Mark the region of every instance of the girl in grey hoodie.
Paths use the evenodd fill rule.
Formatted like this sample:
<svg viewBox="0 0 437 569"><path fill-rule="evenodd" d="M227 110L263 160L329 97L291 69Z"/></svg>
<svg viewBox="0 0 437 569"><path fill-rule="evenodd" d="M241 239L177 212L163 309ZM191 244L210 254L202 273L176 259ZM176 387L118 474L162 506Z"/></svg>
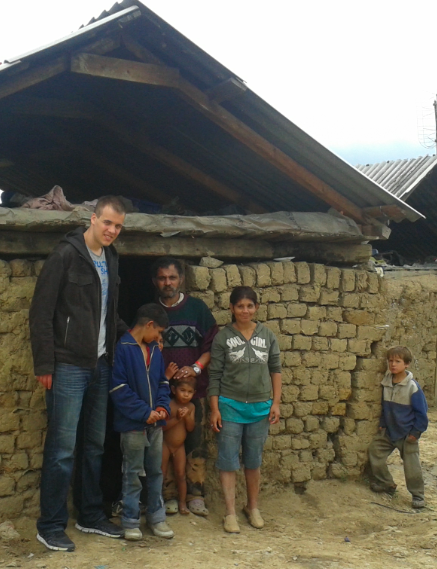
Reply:
<svg viewBox="0 0 437 569"><path fill-rule="evenodd" d="M236 471L240 469L239 454L241 446L247 489L247 504L243 510L252 526L259 529L263 527L264 523L258 508L259 481L263 447L268 434L269 424L279 423L279 406L281 395L281 372L279 348L276 337L271 330L253 319L259 306L255 291L251 287L241 286L235 288L230 297L230 307L233 317L233 322L225 326L216 336L212 345L208 392L211 410L211 427L217 433L218 451L217 467L220 471L220 478L225 500L226 512L224 519L224 530L230 533L239 533L240 530L235 510Z"/></svg>

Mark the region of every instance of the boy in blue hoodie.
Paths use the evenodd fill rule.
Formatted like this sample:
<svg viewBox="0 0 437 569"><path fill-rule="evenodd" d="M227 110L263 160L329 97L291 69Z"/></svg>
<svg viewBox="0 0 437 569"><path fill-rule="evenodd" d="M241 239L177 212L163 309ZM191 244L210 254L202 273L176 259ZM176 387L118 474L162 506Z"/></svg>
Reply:
<svg viewBox="0 0 437 569"><path fill-rule="evenodd" d="M161 334L168 327L168 317L164 309L156 304L145 304L137 311L135 327L123 335L116 348L110 393L114 404L114 430L121 433L121 448L123 455L123 470L122 493L123 506L122 525L125 530L125 539L138 540L142 538L140 528L140 495L142 487L139 477L145 470L147 491L146 520L154 535L170 539L175 535L166 522L166 516L162 493L163 478L161 469L163 440L162 426L170 415L170 394L169 383L165 375L165 366L158 344Z"/></svg>
<svg viewBox="0 0 437 569"><path fill-rule="evenodd" d="M380 421L379 431L369 448L369 458L372 471L375 480L370 486L374 492L385 492L391 494L395 492L396 486L386 464L388 456L397 448L402 458L407 488L412 495L412 508L421 508L425 507L424 492L424 484L420 462L418 441L421 435L427 428L428 424L426 399L421 387L413 378L412 373L407 370L412 360L412 355L408 347L398 346L388 350L387 357L389 369L381 383L383 388L382 399L382 411Z"/></svg>

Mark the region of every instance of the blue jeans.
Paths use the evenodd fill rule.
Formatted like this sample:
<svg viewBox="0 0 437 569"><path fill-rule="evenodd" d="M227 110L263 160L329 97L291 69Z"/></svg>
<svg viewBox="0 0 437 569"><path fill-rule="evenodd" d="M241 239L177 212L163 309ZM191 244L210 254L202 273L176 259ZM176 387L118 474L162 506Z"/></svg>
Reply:
<svg viewBox="0 0 437 569"><path fill-rule="evenodd" d="M139 478L144 468L146 475L147 502L146 509L146 521L152 525L166 520L166 516L162 492L163 478L161 466L162 462L163 433L162 427L150 425L146 427L144 431L131 431L121 433L121 447L123 455L123 467L122 496L123 504L122 527L126 529L138 528L140 524L140 511L139 504L142 485Z"/></svg>
<svg viewBox="0 0 437 569"><path fill-rule="evenodd" d="M46 391L46 398L48 418L48 428L45 442L40 494L41 515L37 523L38 532L46 535L66 529L68 520L67 498L75 459L76 469L73 490L74 504L78 511L78 524L88 527L105 518L102 501L102 496L99 484L105 434L109 381L111 370L105 358L100 357L96 368L83 368L72 365L60 363L56 364L52 388Z"/></svg>
<svg viewBox="0 0 437 569"><path fill-rule="evenodd" d="M239 470L240 466L239 454L242 447L242 461L245 468L254 470L261 466L263 449L269 430L269 421L268 416L253 423L239 423L222 420L222 427L220 431L217 435L218 449L218 455L216 463L216 467L220 470L229 472Z"/></svg>

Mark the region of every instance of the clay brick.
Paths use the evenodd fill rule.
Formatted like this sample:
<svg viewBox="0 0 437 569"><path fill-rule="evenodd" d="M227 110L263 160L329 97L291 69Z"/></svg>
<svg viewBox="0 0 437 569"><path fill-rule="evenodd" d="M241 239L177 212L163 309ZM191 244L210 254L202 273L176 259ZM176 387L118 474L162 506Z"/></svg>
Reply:
<svg viewBox="0 0 437 569"><path fill-rule="evenodd" d="M309 439L310 444L310 448L315 449L322 448L326 445L327 439L327 434L324 430L319 430L318 432L310 434Z"/></svg>
<svg viewBox="0 0 437 569"><path fill-rule="evenodd" d="M368 292L373 294L379 292L379 286L378 275L375 273L368 273Z"/></svg>
<svg viewBox="0 0 437 569"><path fill-rule="evenodd" d="M271 275L271 281L273 285L280 285L284 284L284 271L282 262L270 262L266 264L270 267Z"/></svg>
<svg viewBox="0 0 437 569"><path fill-rule="evenodd" d="M281 301L297 301L299 297L299 287L296 285L291 284L287 284L282 287Z"/></svg>
<svg viewBox="0 0 437 569"><path fill-rule="evenodd" d="M15 479L11 478L4 474L0 477L0 497L10 496L14 494L15 492Z"/></svg>
<svg viewBox="0 0 437 569"><path fill-rule="evenodd" d="M371 310L372 309L376 309L380 307L381 305L381 300L379 296L368 294L361 294L360 297L360 307L363 309Z"/></svg>
<svg viewBox="0 0 437 569"><path fill-rule="evenodd" d="M287 310L287 315L290 317L304 317L307 311L307 307L306 304L296 303L292 304L289 304Z"/></svg>
<svg viewBox="0 0 437 569"><path fill-rule="evenodd" d="M283 265L284 283L295 283L297 280L295 268L294 264L290 261L285 261L284 260Z"/></svg>
<svg viewBox="0 0 437 569"><path fill-rule="evenodd" d="M319 321L307 320L301 320L301 328L302 334L307 335L313 335L317 333L319 326Z"/></svg>
<svg viewBox="0 0 437 569"><path fill-rule="evenodd" d="M318 386L314 385L303 385L300 390L299 399L303 401L313 401L317 399L318 397Z"/></svg>
<svg viewBox="0 0 437 569"><path fill-rule="evenodd" d="M221 292L227 290L227 282L225 269L220 268L210 270L211 281L210 279L210 287L212 291L217 292Z"/></svg>
<svg viewBox="0 0 437 569"><path fill-rule="evenodd" d="M256 282L256 273L253 267L245 266L240 266L239 269L241 280L243 285L246 286L251 286L251 287L255 286Z"/></svg>
<svg viewBox="0 0 437 569"><path fill-rule="evenodd" d="M281 333L279 322L279 320L268 320L270 321L266 321L264 325L268 328L277 336L279 336Z"/></svg>
<svg viewBox="0 0 437 569"><path fill-rule="evenodd" d="M337 322L342 322L343 320L343 312L341 307L328 306L326 307L327 313L327 319L336 321Z"/></svg>
<svg viewBox="0 0 437 569"><path fill-rule="evenodd" d="M340 354L339 364L339 368L343 370L354 370L356 366L356 356L352 354Z"/></svg>
<svg viewBox="0 0 437 569"><path fill-rule="evenodd" d="M289 418L293 416L294 408L292 404L281 404L280 407L280 411L281 417L283 417L285 419Z"/></svg>
<svg viewBox="0 0 437 569"><path fill-rule="evenodd" d="M296 417L305 417L311 413L314 403L310 402L297 401L294 405L294 413Z"/></svg>
<svg viewBox="0 0 437 569"><path fill-rule="evenodd" d="M17 449L31 449L36 447L40 447L41 443L41 432L37 431L33 432L27 431L29 432L20 433L17 438Z"/></svg>
<svg viewBox="0 0 437 569"><path fill-rule="evenodd" d="M262 322L265 322L267 319L267 306L265 305L260 305L256 313L256 319Z"/></svg>
<svg viewBox="0 0 437 569"><path fill-rule="evenodd" d="M375 436L378 430L378 421L356 421L356 433L358 437L369 436Z"/></svg>
<svg viewBox="0 0 437 569"><path fill-rule="evenodd" d="M356 325L370 325L374 324L375 319L375 315L368 312L364 310L344 310L343 315L343 319L348 323Z"/></svg>
<svg viewBox="0 0 437 569"><path fill-rule="evenodd" d="M305 463L312 463L313 459L311 450L303 450L299 452L299 458L300 462Z"/></svg>
<svg viewBox="0 0 437 569"><path fill-rule="evenodd" d="M333 433L337 432L340 426L340 419L337 417L325 417L322 421L322 428L328 433Z"/></svg>
<svg viewBox="0 0 437 569"><path fill-rule="evenodd" d="M270 435L274 436L277 435L285 430L285 420L281 418L279 423L277 423L272 425L271 424L269 429Z"/></svg>
<svg viewBox="0 0 437 569"><path fill-rule="evenodd" d="M347 417L342 417L341 420L341 425L345 434L348 435L352 435L355 431L356 423L354 419Z"/></svg>
<svg viewBox="0 0 437 569"><path fill-rule="evenodd" d="M301 365L301 354L298 352L292 351L285 353L285 365L288 367L296 367Z"/></svg>
<svg viewBox="0 0 437 569"><path fill-rule="evenodd" d="M230 264L232 265L228 265L224 266L225 272L226 272L227 282L228 287L231 289L241 285L241 278L239 270L237 266L238 265Z"/></svg>
<svg viewBox="0 0 437 569"><path fill-rule="evenodd" d="M348 351L359 355L365 355L370 353L370 348L368 345L367 341L363 340L349 339L348 342Z"/></svg>
<svg viewBox="0 0 437 569"><path fill-rule="evenodd" d="M339 291L335 291L328 289L322 289L320 295L319 301L318 301L320 305L334 305L338 304L339 300Z"/></svg>
<svg viewBox="0 0 437 569"><path fill-rule="evenodd" d="M313 303L317 303L319 299L320 295L320 287L317 285L308 285L300 287L299 298L300 302Z"/></svg>
<svg viewBox="0 0 437 569"><path fill-rule="evenodd" d="M211 311L214 307L214 303L215 299L213 290L209 290L207 291L194 291L190 292L190 295L196 298L198 298L202 300L207 306ZM228 306L229 304L229 294L228 296Z"/></svg>
<svg viewBox="0 0 437 569"><path fill-rule="evenodd" d="M278 435L273 438L273 449L276 450L282 450L291 448L291 439L292 439L291 435Z"/></svg>
<svg viewBox="0 0 437 569"><path fill-rule="evenodd" d="M307 311L306 318L306 319L311 320L325 320L327 311L325 307L319 306L310 306Z"/></svg>
<svg viewBox="0 0 437 569"><path fill-rule="evenodd" d="M310 443L308 439L304 438L296 437L292 439L292 445L291 445L294 450L298 450L305 449L310 447Z"/></svg>
<svg viewBox="0 0 437 569"><path fill-rule="evenodd" d="M284 385L282 391L282 395L281 399L283 403L292 403L296 401L297 401L299 394L299 387L295 385Z"/></svg>
<svg viewBox="0 0 437 569"><path fill-rule="evenodd" d="M312 347L314 351L327 351L329 348L329 343L327 338L326 337L314 336L312 339Z"/></svg>
<svg viewBox="0 0 437 569"><path fill-rule="evenodd" d="M326 273L325 266L321 264L310 264L310 266L311 282L315 284L320 286L324 286L326 283L327 277Z"/></svg>
<svg viewBox="0 0 437 569"><path fill-rule="evenodd" d="M7 458L3 457L2 464L6 472L14 472L22 470L26 470L28 467L28 455L24 452L18 452L12 455Z"/></svg>
<svg viewBox="0 0 437 569"><path fill-rule="evenodd" d="M294 335L293 340L293 349L296 350L311 350L312 340L312 338L310 337L299 335Z"/></svg>
<svg viewBox="0 0 437 569"><path fill-rule="evenodd" d="M341 271L339 268L335 267L329 267L326 269L327 277L326 285L328 289L338 289L340 286Z"/></svg>
<svg viewBox="0 0 437 569"><path fill-rule="evenodd" d="M223 326L226 324L231 322L231 318L232 316L230 311L228 310L216 310L211 312L216 321L218 326Z"/></svg>
<svg viewBox="0 0 437 569"><path fill-rule="evenodd" d="M347 413L350 418L357 420L367 420L372 418L370 410L366 402L351 402L347 404Z"/></svg>
<svg viewBox="0 0 437 569"><path fill-rule="evenodd" d="M43 453L32 453L30 457L30 462L29 467L33 469L40 469L42 468L43 458Z"/></svg>
<svg viewBox="0 0 437 569"><path fill-rule="evenodd" d="M315 367L319 366L320 362L320 355L312 351L308 351L310 352L304 352L302 355L302 362L305 367Z"/></svg>
<svg viewBox="0 0 437 569"><path fill-rule="evenodd" d="M344 371L340 369L337 369L330 372L330 380L335 384L338 389L350 389L352 385L352 374L348 371Z"/></svg>
<svg viewBox="0 0 437 569"><path fill-rule="evenodd" d="M340 304L345 308L358 308L360 305L360 295L355 293L343 293L340 299Z"/></svg>
<svg viewBox="0 0 437 569"><path fill-rule="evenodd" d="M329 340L329 346L332 351L337 352L345 352L347 348L347 340L345 339L339 339L333 338Z"/></svg>
<svg viewBox="0 0 437 569"><path fill-rule="evenodd" d="M11 277L8 289L8 293L3 302L2 309L5 312L14 312L29 308L33 295L36 282L36 277L28 276L30 277Z"/></svg>
<svg viewBox="0 0 437 569"><path fill-rule="evenodd" d="M311 372L311 383L315 385L319 385L326 382L328 379L328 374L329 374L328 370L316 369L312 369Z"/></svg>
<svg viewBox="0 0 437 569"><path fill-rule="evenodd" d="M304 429L304 424L302 420L294 417L293 417L286 420L286 429L293 434L300 434Z"/></svg>
<svg viewBox="0 0 437 569"><path fill-rule="evenodd" d="M366 290L368 286L368 276L367 278L368 273L365 271L356 271L356 288L357 292L360 292Z"/></svg>
<svg viewBox="0 0 437 569"><path fill-rule="evenodd" d="M327 401L317 401L313 403L313 404L311 412L313 415L325 415L327 414L329 409L329 405Z"/></svg>
<svg viewBox="0 0 437 569"><path fill-rule="evenodd" d="M321 322L318 331L319 336L336 336L337 334L337 324L334 322L329 321L325 322Z"/></svg>
<svg viewBox="0 0 437 569"><path fill-rule="evenodd" d="M385 336L386 332L386 328L378 328L370 326L359 326L357 330L357 339L362 340L379 341Z"/></svg>
<svg viewBox="0 0 437 569"><path fill-rule="evenodd" d="M261 301L262 303L275 302L275 303L280 301L281 300L281 296L278 290L276 289L271 288L267 288L262 291L261 296Z"/></svg>
<svg viewBox="0 0 437 569"><path fill-rule="evenodd" d="M311 472L311 478L314 480L323 480L327 478L327 465L317 465L312 467Z"/></svg>
<svg viewBox="0 0 437 569"><path fill-rule="evenodd" d="M305 431L308 432L317 431L319 428L319 421L317 417L313 415L309 415L305 420Z"/></svg>
<svg viewBox="0 0 437 569"><path fill-rule="evenodd" d="M342 453L341 460L343 465L347 467L351 467L356 465L358 460L358 456L356 452L351 451L347 451L349 452Z"/></svg>
<svg viewBox="0 0 437 569"><path fill-rule="evenodd" d="M0 454L13 454L15 447L15 435L9 434L11 435L1 435L0 438Z"/></svg>
<svg viewBox="0 0 437 569"><path fill-rule="evenodd" d="M186 265L186 281L188 290L205 290L208 288L211 281L211 275L209 269L205 267L194 266L190 265ZM217 270L223 270L221 269L214 269Z"/></svg>
<svg viewBox="0 0 437 569"><path fill-rule="evenodd" d="M262 288L266 287L271 286L270 268L267 264L262 263L256 264L250 265L255 269L256 273L257 282L257 286Z"/></svg>
<svg viewBox="0 0 437 569"><path fill-rule="evenodd" d="M296 468L293 468L291 475L291 479L293 483L299 483L304 482L311 479L311 472L309 466L300 463Z"/></svg>
<svg viewBox="0 0 437 569"><path fill-rule="evenodd" d="M387 366L387 362L385 357L381 358L357 358L357 363L356 368L357 370L370 371L374 372L374 374L379 373L385 373Z"/></svg>
<svg viewBox="0 0 437 569"><path fill-rule="evenodd" d="M15 413L1 411L0 416L0 432L5 432L18 430L20 421L19 419L19 415Z"/></svg>
<svg viewBox="0 0 437 569"><path fill-rule="evenodd" d="M355 273L353 270L347 269L343 269L342 271L340 287L343 292L351 292L355 290Z"/></svg>
<svg viewBox="0 0 437 569"><path fill-rule="evenodd" d="M0 511L2 514L2 518L6 520L9 519L14 519L22 514L24 504L24 500L22 496L16 495L0 498Z"/></svg>
<svg viewBox="0 0 437 569"><path fill-rule="evenodd" d="M11 277L27 277L32 276L32 264L28 261L24 259L15 259L10 261L9 265L11 270Z"/></svg>
<svg viewBox="0 0 437 569"><path fill-rule="evenodd" d="M321 366L325 369L337 369L339 366L339 355L336 353L330 353L326 354L322 354L322 361Z"/></svg>
<svg viewBox="0 0 437 569"><path fill-rule="evenodd" d="M293 375L294 383L297 385L309 385L311 382L311 371L302 366L293 369Z"/></svg>
<svg viewBox="0 0 437 569"><path fill-rule="evenodd" d="M332 406L330 406L330 413L333 415L343 416L346 415L347 410L346 403L340 402Z"/></svg>
<svg viewBox="0 0 437 569"><path fill-rule="evenodd" d="M34 490L39 484L40 480L40 472L35 472L29 471L24 473L22 477L18 480L17 485L17 492L22 493L30 489Z"/></svg>
<svg viewBox="0 0 437 569"><path fill-rule="evenodd" d="M283 333L288 334L299 334L301 331L301 320L299 319L292 319L286 318L288 319L283 319L281 322L281 329Z"/></svg>
<svg viewBox="0 0 437 569"><path fill-rule="evenodd" d="M277 338L280 351L283 352L289 350L291 350L292 340L290 337L282 334L277 337Z"/></svg>
<svg viewBox="0 0 437 569"><path fill-rule="evenodd" d="M12 271L9 263L5 261L0 259L0 276L3 277L10 277L12 273Z"/></svg>
<svg viewBox="0 0 437 569"><path fill-rule="evenodd" d="M297 277L297 283L302 284L306 284L310 283L311 279L310 271L309 266L307 263L303 262L298 262L294 264L295 266L296 273Z"/></svg>
<svg viewBox="0 0 437 569"><path fill-rule="evenodd" d="M355 325L351 324L339 324L338 327L338 338L342 339L343 338L355 338L355 337L357 333L357 328Z"/></svg>
<svg viewBox="0 0 437 569"><path fill-rule="evenodd" d="M270 304L267 309L268 319L283 318L287 317L287 308L282 304Z"/></svg>
<svg viewBox="0 0 437 569"><path fill-rule="evenodd" d="M291 471L292 468L299 464L299 459L298 454L292 451L283 451L282 454L281 464L283 468L285 468Z"/></svg>

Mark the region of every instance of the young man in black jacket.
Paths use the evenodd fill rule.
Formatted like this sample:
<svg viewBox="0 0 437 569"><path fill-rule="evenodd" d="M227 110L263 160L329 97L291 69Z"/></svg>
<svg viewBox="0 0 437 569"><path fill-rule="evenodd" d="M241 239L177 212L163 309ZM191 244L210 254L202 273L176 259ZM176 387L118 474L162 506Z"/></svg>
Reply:
<svg viewBox="0 0 437 569"><path fill-rule="evenodd" d="M51 550L73 551L75 546L65 533L68 521L67 498L75 458L77 464L73 491L74 503L78 513L76 528L86 533L93 533L117 538L123 535L123 530L108 520L104 513L99 484L105 432L110 371L117 337L128 328L118 317L117 310L119 280L118 273L118 255L112 244L121 231L126 211L121 200L110 195L98 200L89 229L79 228L67 234L45 262L37 282L30 312L30 333L36 378L46 389L48 424L42 471L40 504L41 515L37 523L37 539Z"/></svg>

